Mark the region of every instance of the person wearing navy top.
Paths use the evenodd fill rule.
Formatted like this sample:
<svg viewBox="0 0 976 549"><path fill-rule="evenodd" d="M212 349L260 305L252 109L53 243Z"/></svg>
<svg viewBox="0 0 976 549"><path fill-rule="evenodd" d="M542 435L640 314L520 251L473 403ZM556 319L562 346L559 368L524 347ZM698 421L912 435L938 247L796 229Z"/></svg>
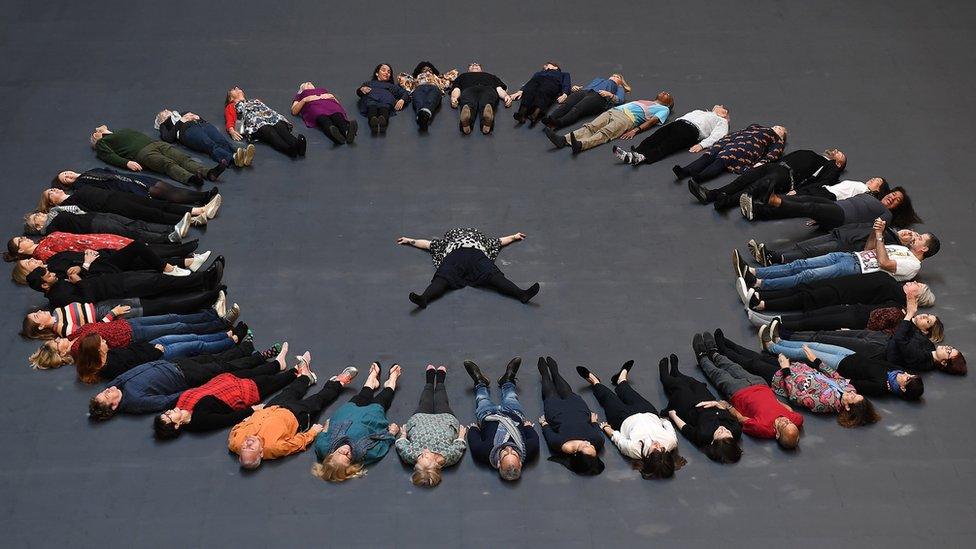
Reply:
<svg viewBox="0 0 976 549"><path fill-rule="evenodd" d="M372 134L385 133L389 123L389 117L403 109L406 103L410 101L410 94L392 78L393 74L391 66L385 63L380 63L374 70L371 80L363 83L356 91L359 97L358 106L361 114L367 117L369 126Z"/></svg>
<svg viewBox="0 0 976 549"><path fill-rule="evenodd" d="M119 191L180 204L193 205L204 205L219 193L217 188L213 187L208 191L197 191L174 185L148 175L133 173L122 173L110 168L97 168L80 173L68 170L59 172L52 182L52 186L67 190L89 186L107 190Z"/></svg>
<svg viewBox="0 0 976 549"><path fill-rule="evenodd" d="M572 86L568 97L546 117L541 120L548 127L554 130L574 124L582 118L599 115L614 106L624 103L626 93L630 93L631 89L621 74L616 73L607 78L595 78L585 86Z"/></svg>
<svg viewBox="0 0 976 549"><path fill-rule="evenodd" d="M511 95L513 101L521 99L521 104L513 116L519 124L523 124L526 120L530 120L530 127L534 126L555 102L561 103L565 101L571 91L571 78L569 73L561 71L560 67L552 62L547 62L541 71L536 72L518 91Z"/></svg>
<svg viewBox="0 0 976 549"><path fill-rule="evenodd" d="M541 380L544 415L538 420L551 454L549 460L559 463L577 474L589 476L600 474L605 466L598 454L604 445L604 438L597 424L597 414L593 413L585 402L559 373L557 364L552 357L540 357L538 363Z"/></svg>

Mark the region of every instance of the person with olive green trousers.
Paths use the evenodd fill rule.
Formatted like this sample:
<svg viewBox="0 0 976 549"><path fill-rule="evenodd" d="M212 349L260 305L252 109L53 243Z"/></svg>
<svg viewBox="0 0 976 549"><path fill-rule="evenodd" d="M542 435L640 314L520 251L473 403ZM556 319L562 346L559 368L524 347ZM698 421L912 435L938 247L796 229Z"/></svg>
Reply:
<svg viewBox="0 0 976 549"><path fill-rule="evenodd" d="M204 178L214 182L228 165L224 161L208 170L204 166L169 144L152 138L141 132L129 129L123 129L113 132L107 126L103 125L96 128L89 139L99 159L114 166L138 172L145 168L151 171L166 175L179 182L199 186L203 184Z"/></svg>

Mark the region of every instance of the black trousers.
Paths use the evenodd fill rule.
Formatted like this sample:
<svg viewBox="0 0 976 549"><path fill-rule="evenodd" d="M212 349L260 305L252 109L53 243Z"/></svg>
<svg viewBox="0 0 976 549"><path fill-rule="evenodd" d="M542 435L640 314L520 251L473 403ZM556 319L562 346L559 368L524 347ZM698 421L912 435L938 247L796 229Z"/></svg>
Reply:
<svg viewBox="0 0 976 549"><path fill-rule="evenodd" d="M541 377L541 385L543 401L553 398L564 399L574 394L572 388L559 372L558 368L548 363L546 371L540 371Z"/></svg>
<svg viewBox="0 0 976 549"><path fill-rule="evenodd" d="M174 225L180 221L186 213L190 212L191 207L183 204L178 204L128 193L119 193L111 199L118 208L117 213L133 219L141 220L152 223L158 223L166 225Z"/></svg>
<svg viewBox="0 0 976 549"><path fill-rule="evenodd" d="M711 180L721 175L727 169L727 162L721 158L707 153L701 155L698 159L684 167L684 171L688 173L696 182L703 182Z"/></svg>
<svg viewBox="0 0 976 549"><path fill-rule="evenodd" d="M757 352L742 346L725 337L723 348L719 351L730 360L742 366L745 370L766 380L767 384L772 384L773 375L779 370L778 359L772 355Z"/></svg>
<svg viewBox="0 0 976 549"><path fill-rule="evenodd" d="M821 229L831 230L845 223L845 215L843 209L833 200L812 196L783 196L779 208L766 205L754 208L755 219L767 219L810 218L817 222Z"/></svg>
<svg viewBox="0 0 976 549"><path fill-rule="evenodd" d="M583 118L599 115L611 107L612 103L597 92L592 90L578 90L570 94L564 102L556 107L548 117L553 125L558 128L574 124Z"/></svg>
<svg viewBox="0 0 976 549"><path fill-rule="evenodd" d="M387 387L383 388L377 392L376 389L364 386L359 393L351 398L350 401L357 406L362 407L374 404L380 404L384 410L389 410L395 395L394 390Z"/></svg>
<svg viewBox="0 0 976 549"><path fill-rule="evenodd" d="M148 188L148 193L151 198L176 204L193 205L201 205L205 204L212 198L212 194L208 192L194 190L170 184L163 181L158 181Z"/></svg>
<svg viewBox="0 0 976 549"><path fill-rule="evenodd" d="M844 328L858 330L866 328L872 311L885 306L873 304L841 304L811 310L806 312L785 313L780 315L783 326L792 331L833 330Z"/></svg>
<svg viewBox="0 0 976 549"><path fill-rule="evenodd" d="M389 120L391 110L389 106L373 105L369 105L367 108L367 118L379 117L383 117Z"/></svg>
<svg viewBox="0 0 976 549"><path fill-rule="evenodd" d="M260 141L266 143L276 150L294 158L298 156L300 148L300 141L297 137L293 135L289 126L285 121L280 121L272 125L264 125L252 134Z"/></svg>
<svg viewBox="0 0 976 549"><path fill-rule="evenodd" d="M279 406L292 412L298 421L299 427L298 432L307 431L317 420L321 413L326 407L337 399L342 390L342 385L337 381L333 380L327 381L319 392L309 397L305 397L311 381L307 376L300 376L288 384L275 398L268 402L268 406Z"/></svg>
<svg viewBox="0 0 976 549"><path fill-rule="evenodd" d="M234 376L244 379L250 379L256 384L260 397L262 400L275 393L287 386L296 379L294 370L281 371L278 361L269 361L248 369L240 370L234 372Z"/></svg>
<svg viewBox="0 0 976 549"><path fill-rule="evenodd" d="M189 364L194 364L199 365L220 363L228 364L235 370L239 370L251 368L264 364L266 361L262 356L255 354L253 344L249 342L244 342L218 353L210 354L198 355L191 357L180 358L174 361L181 366Z"/></svg>
<svg viewBox="0 0 976 549"><path fill-rule="evenodd" d="M164 260L150 249L147 244L139 241L134 241L126 246L104 257L100 257L95 261L110 271L127 271L150 270L158 272L162 272L166 264Z"/></svg>
<svg viewBox="0 0 976 549"><path fill-rule="evenodd" d="M525 290L520 288L503 274L499 272L489 276L481 286L491 288L501 294L515 299L522 300L526 295ZM451 287L447 280L436 275L425 290L422 296L428 302L432 301L444 295Z"/></svg>
<svg viewBox="0 0 976 549"><path fill-rule="evenodd" d="M202 385L216 376L225 373L232 373L236 375L240 372L249 370L265 363L263 357L257 365L251 357L243 357L239 359L209 361L211 362L191 361L180 359L174 361L182 372L189 387L196 387Z"/></svg>
<svg viewBox="0 0 976 549"><path fill-rule="evenodd" d="M91 233L103 233L114 234L150 243L170 243L169 236L176 228L172 225L165 225L136 220L115 214L96 214L91 224Z"/></svg>
<svg viewBox="0 0 976 549"><path fill-rule="evenodd" d="M833 201L836 201L836 196L823 185L810 185L803 187L796 190L796 196L810 196L817 197Z"/></svg>
<svg viewBox="0 0 976 549"><path fill-rule="evenodd" d="M657 415L659 411L632 387L629 381L621 381L613 391L603 384L593 385L593 392L599 403L604 410L608 422L613 429L619 430L623 421L632 415L640 413L651 413Z"/></svg>
<svg viewBox="0 0 976 549"><path fill-rule="evenodd" d="M716 190L721 195L716 202L719 209L737 207L739 203L739 197L742 193L746 192L755 197L766 200L770 192L781 194L789 192L791 181L789 168L780 164L773 163L754 168L737 177L728 184Z"/></svg>
<svg viewBox="0 0 976 549"><path fill-rule="evenodd" d="M777 262L784 263L788 263L798 259L816 257L837 251L848 251L846 250L841 250L841 245L834 235L829 233L791 244L784 248L774 250L767 248L767 251L773 255Z"/></svg>
<svg viewBox="0 0 976 549"><path fill-rule="evenodd" d="M155 316L168 313L187 314L199 311L212 306L218 298L219 290L199 290L191 292L139 299L143 312L143 316Z"/></svg>
<svg viewBox="0 0 976 549"><path fill-rule="evenodd" d="M170 293L204 289L213 289L215 282L212 273L201 271L186 276L178 277L150 272L129 272L103 276L117 276L121 278L120 287L117 288L118 295L108 297L141 297L158 296Z"/></svg>
<svg viewBox="0 0 976 549"><path fill-rule="evenodd" d="M199 245L199 241L195 239L181 243L147 243L150 250L158 256L163 258L172 257L176 257L185 258L189 256L197 250Z"/></svg>
<svg viewBox="0 0 976 549"><path fill-rule="evenodd" d="M552 104L556 101L561 92L560 84L555 79L546 77L533 77L522 87L522 96L520 102L519 110L525 114L531 113L534 109L538 109L542 112L547 111Z"/></svg>
<svg viewBox="0 0 976 549"><path fill-rule="evenodd" d="M335 113L329 116L321 115L316 118L316 125L324 132L326 136L336 144L342 144L332 136L328 131L330 127L335 126L343 136L347 135L349 128L349 123L341 113Z"/></svg>
<svg viewBox="0 0 976 549"><path fill-rule="evenodd" d="M491 105L493 109L497 111L499 97L496 90L488 86L470 86L462 90L458 101L459 109L468 106L472 109L473 116L471 121L473 126L478 117L482 115L485 106Z"/></svg>
<svg viewBox="0 0 976 549"><path fill-rule="evenodd" d="M450 406L445 384L441 382L436 384L432 383L425 384L418 404L417 413L436 414L440 414L445 413L455 415Z"/></svg>
<svg viewBox="0 0 976 549"><path fill-rule="evenodd" d="M632 149L645 157L643 161L644 164L651 164L659 161L665 157L691 147L699 141L699 129L693 124L684 120L678 120L662 126Z"/></svg>

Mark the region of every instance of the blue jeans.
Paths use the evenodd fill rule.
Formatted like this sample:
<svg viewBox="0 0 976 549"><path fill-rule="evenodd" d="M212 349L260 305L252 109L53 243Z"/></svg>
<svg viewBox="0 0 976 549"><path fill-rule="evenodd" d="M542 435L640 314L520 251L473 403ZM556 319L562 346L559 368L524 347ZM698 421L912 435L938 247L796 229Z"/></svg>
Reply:
<svg viewBox="0 0 976 549"><path fill-rule="evenodd" d="M802 349L803 345L807 345L825 365L835 370L837 369L841 361L846 357L854 353L854 351L843 347L827 344L815 342L806 342L782 340L780 342L770 344L769 349L771 352L783 354L792 360L801 361L806 359L806 355Z"/></svg>
<svg viewBox="0 0 976 549"><path fill-rule="evenodd" d="M492 414L505 412L519 417L522 421L526 421L526 415L518 400L515 383L508 382L501 386L501 404L494 404L491 399L489 387L482 385L478 385L475 390L476 395L475 400L476 407L475 414L478 423L481 423L486 416Z"/></svg>
<svg viewBox="0 0 976 549"><path fill-rule="evenodd" d="M154 345L163 345L163 359L168 360L184 357L205 354L215 354L229 349L235 345L233 341L225 332L218 332L207 334L192 334L168 335L157 338L149 342Z"/></svg>
<svg viewBox="0 0 976 549"><path fill-rule="evenodd" d="M417 114L423 109L427 110L432 114L440 108L442 101L442 95L439 88L433 85L426 84L415 88L411 95L414 113Z"/></svg>
<svg viewBox="0 0 976 549"><path fill-rule="evenodd" d="M824 255L806 259L799 259L787 264L756 268L756 276L762 281L759 289L773 290L793 288L801 284L823 279L834 278L861 273L860 265L857 259L851 252L834 252Z"/></svg>
<svg viewBox="0 0 976 549"><path fill-rule="evenodd" d="M221 131L211 124L198 122L187 125L180 133L180 142L190 149L207 154L216 162L226 161L227 165L234 166L233 156L235 149Z"/></svg>
<svg viewBox="0 0 976 549"><path fill-rule="evenodd" d="M166 335L195 333L201 334L227 330L227 323L217 315L216 310L208 309L197 313L185 314L169 314L128 319L129 324L132 330L132 341L150 341Z"/></svg>

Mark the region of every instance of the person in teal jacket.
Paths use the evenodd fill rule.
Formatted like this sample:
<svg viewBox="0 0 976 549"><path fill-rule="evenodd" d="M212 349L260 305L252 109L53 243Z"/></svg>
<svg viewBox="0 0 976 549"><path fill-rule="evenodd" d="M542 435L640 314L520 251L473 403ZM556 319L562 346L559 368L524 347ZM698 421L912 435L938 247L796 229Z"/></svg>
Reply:
<svg viewBox="0 0 976 549"><path fill-rule="evenodd" d="M340 482L365 475L366 467L381 460L392 447L399 432L399 426L387 418L386 413L392 403L401 369L397 363L393 365L383 389L378 392L381 370L378 362L373 362L362 390L347 403L340 407L325 424L325 428L316 436L314 448L318 461L312 468L312 475L330 482Z"/></svg>

